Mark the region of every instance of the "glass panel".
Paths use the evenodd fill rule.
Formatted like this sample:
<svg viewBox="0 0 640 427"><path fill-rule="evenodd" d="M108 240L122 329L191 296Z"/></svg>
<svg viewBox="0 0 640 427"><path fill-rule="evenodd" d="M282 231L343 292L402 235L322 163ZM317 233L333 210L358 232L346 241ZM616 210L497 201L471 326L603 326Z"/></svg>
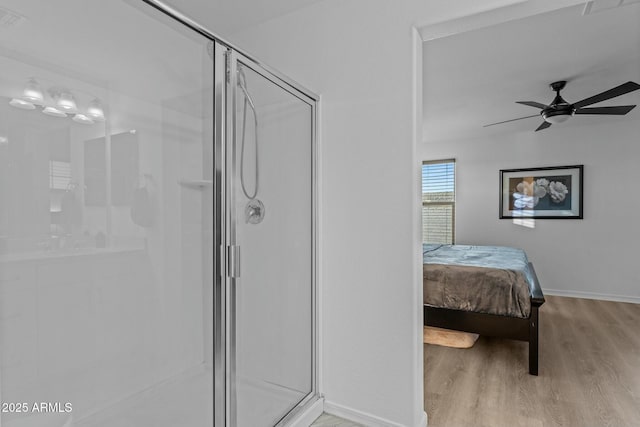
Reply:
<svg viewBox="0 0 640 427"><path fill-rule="evenodd" d="M0 413L2 427L30 427L213 426L212 342L213 216L212 200L213 66L210 43L202 37L172 23L141 3L88 0L44 1L35 0L5 0L0 8L0 305L0 401L22 404Z"/></svg>
<svg viewBox="0 0 640 427"><path fill-rule="evenodd" d="M239 62L237 67L234 194L237 217L236 238L241 251L240 278L235 284L236 298L236 384L237 426L242 427L273 426L312 391L312 273L312 107L244 64Z"/></svg>

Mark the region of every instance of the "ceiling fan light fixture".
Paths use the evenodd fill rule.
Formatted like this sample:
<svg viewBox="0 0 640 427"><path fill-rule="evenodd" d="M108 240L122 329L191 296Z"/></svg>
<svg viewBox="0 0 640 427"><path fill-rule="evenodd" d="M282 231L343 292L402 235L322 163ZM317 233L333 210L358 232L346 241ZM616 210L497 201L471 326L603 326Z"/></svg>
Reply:
<svg viewBox="0 0 640 427"><path fill-rule="evenodd" d="M559 124L565 122L573 116L573 111L553 111L547 112L542 114L545 121L551 124Z"/></svg>

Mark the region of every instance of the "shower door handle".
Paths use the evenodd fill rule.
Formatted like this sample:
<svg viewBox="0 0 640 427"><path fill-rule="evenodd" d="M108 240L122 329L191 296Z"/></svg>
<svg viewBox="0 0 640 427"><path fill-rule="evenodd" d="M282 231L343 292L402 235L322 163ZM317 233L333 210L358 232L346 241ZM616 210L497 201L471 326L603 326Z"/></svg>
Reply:
<svg viewBox="0 0 640 427"><path fill-rule="evenodd" d="M228 245L227 248L227 276L231 278L240 278L240 246L234 245Z"/></svg>

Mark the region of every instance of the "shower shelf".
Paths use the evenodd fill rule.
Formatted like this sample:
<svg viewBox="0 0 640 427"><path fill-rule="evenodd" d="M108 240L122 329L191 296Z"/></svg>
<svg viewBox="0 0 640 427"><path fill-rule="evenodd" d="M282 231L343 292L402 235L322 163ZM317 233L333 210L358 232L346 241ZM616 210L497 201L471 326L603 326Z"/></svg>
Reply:
<svg viewBox="0 0 640 427"><path fill-rule="evenodd" d="M194 189L202 189L206 188L214 186L213 185L213 181L209 180L181 180L177 182L179 183L178 184L184 187Z"/></svg>

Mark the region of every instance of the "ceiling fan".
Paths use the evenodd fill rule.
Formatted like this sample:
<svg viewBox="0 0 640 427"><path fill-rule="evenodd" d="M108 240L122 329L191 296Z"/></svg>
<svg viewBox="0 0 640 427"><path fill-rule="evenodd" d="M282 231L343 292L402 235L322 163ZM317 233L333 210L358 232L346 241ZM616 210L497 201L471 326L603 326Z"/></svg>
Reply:
<svg viewBox="0 0 640 427"><path fill-rule="evenodd" d="M625 115L637 105L613 106L585 108L584 107L616 97L640 89L640 85L631 81L618 86L593 96L571 104L566 101L560 96L560 92L566 85L567 81L558 81L550 84L551 89L557 93L551 104L547 105L532 101L517 101L517 103L541 109L539 114L494 123L482 126L486 127L518 120L535 117L539 115L545 120L535 131L539 131L547 128L554 124L561 123L567 120L575 114L614 115Z"/></svg>

